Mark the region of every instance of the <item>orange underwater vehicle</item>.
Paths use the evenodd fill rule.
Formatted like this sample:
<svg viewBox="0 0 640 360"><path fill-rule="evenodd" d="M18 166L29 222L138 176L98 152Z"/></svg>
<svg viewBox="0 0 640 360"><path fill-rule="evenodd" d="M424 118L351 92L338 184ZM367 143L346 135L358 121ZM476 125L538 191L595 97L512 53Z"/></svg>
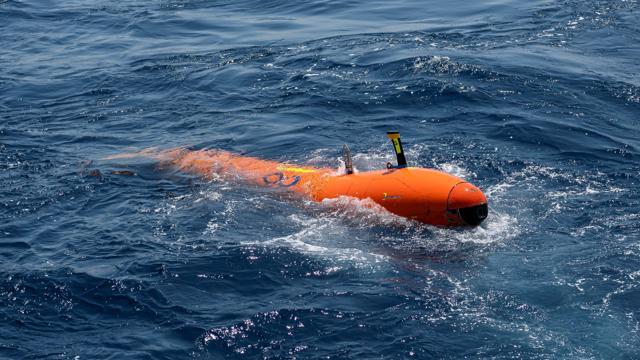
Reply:
<svg viewBox="0 0 640 360"><path fill-rule="evenodd" d="M221 150L210 150L190 151L183 149L168 150L153 156L182 170L209 178L217 176L230 179L239 179L245 182L261 186L279 188L298 193L316 201L344 196L372 200L394 214L424 223L439 226L477 226L487 217L488 209L486 196L475 186L457 177L437 170L412 167L408 167L398 132L389 132L388 136L392 141L398 162L395 167L389 162L386 169L362 172L354 172L348 147L344 147L345 172L338 175L334 169L293 165L244 156ZM144 153L117 155L109 159L144 155Z"/></svg>

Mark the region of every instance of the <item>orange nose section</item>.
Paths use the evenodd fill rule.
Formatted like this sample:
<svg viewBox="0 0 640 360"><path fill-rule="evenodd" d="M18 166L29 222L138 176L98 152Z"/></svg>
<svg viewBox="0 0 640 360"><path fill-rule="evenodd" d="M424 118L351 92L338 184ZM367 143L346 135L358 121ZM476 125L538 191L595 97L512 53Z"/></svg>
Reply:
<svg viewBox="0 0 640 360"><path fill-rule="evenodd" d="M487 217L488 213L487 199L483 193L478 188L467 182L463 182L454 186L449 195L447 205L448 214L456 214L461 222L465 224L475 226L480 224Z"/></svg>
<svg viewBox="0 0 640 360"><path fill-rule="evenodd" d="M449 195L448 204L448 209L454 209L465 208L488 203L484 194L478 188L471 184L466 182L462 182L454 186Z"/></svg>

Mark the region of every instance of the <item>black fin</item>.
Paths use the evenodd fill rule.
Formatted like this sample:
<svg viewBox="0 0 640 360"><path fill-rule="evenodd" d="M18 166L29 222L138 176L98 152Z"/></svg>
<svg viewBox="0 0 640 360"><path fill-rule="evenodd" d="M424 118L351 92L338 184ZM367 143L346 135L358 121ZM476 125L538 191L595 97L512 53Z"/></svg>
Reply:
<svg viewBox="0 0 640 360"><path fill-rule="evenodd" d="M346 143L343 146L343 158L345 165L346 174L349 175L354 173L352 159L350 150Z"/></svg>

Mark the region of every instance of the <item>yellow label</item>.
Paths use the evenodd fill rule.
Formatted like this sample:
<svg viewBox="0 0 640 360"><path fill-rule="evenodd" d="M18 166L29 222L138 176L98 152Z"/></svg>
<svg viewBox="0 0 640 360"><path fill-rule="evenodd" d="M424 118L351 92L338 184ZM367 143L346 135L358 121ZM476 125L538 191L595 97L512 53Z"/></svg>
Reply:
<svg viewBox="0 0 640 360"><path fill-rule="evenodd" d="M392 139L392 140L395 150L397 154L401 153L400 143L399 142L397 138Z"/></svg>
<svg viewBox="0 0 640 360"><path fill-rule="evenodd" d="M282 171L287 171L299 173L311 173L316 172L316 170L310 169L301 168L297 167L286 167L280 166L276 169Z"/></svg>

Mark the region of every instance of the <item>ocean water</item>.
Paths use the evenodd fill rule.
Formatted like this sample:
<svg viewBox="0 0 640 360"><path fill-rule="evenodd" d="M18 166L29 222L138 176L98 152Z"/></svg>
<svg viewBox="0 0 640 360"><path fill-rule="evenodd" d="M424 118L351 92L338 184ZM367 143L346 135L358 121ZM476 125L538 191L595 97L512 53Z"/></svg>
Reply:
<svg viewBox="0 0 640 360"><path fill-rule="evenodd" d="M411 358L640 359L640 7L636 0L352 1L224 0L23 1L1 0L0 13L0 359L321 359ZM110 155L152 147L218 148L274 160L339 168L342 143L349 143L359 170L382 168L393 156L385 131L400 130L412 165L442 169L468 179L486 192L491 207L488 219L476 229L443 229L412 223L374 208L366 201L339 199L318 204L242 184L205 180L157 166L150 159L125 162L100 160ZM114 169L132 171L134 176L111 174ZM96 169L104 176L87 176Z"/></svg>

